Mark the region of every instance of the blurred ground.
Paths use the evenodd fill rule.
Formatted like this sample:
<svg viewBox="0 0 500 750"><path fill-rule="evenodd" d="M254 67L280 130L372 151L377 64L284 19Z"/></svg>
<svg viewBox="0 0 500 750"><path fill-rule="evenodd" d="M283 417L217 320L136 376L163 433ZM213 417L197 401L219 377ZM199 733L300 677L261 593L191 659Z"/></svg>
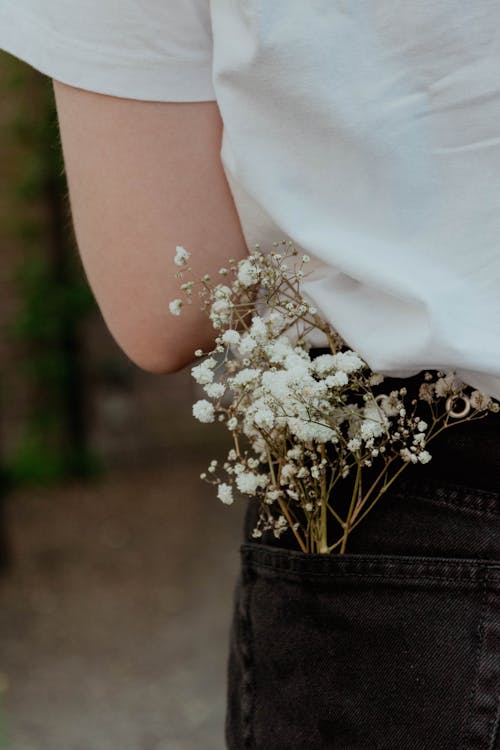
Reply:
<svg viewBox="0 0 500 750"><path fill-rule="evenodd" d="M229 508L217 501L214 490L198 478L207 465L207 450L195 445L191 450L169 448L162 465L124 467L89 485L70 484L56 489L20 490L10 497L8 508L16 565L9 576L0 581L0 681L3 736L0 747L12 750L222 750L224 746L225 676L231 610L244 510L243 500Z"/></svg>

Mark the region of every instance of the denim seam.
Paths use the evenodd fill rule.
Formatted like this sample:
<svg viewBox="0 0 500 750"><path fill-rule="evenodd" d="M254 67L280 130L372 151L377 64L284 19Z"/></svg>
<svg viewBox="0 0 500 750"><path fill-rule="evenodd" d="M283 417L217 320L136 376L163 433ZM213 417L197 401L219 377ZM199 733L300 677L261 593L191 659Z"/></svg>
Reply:
<svg viewBox="0 0 500 750"><path fill-rule="evenodd" d="M484 560L476 558L454 558L439 556L433 556L363 553L350 553L346 555L301 553L297 550L291 550L286 548L272 547L256 543L250 543L246 542L240 546L240 553L245 559L249 559L256 564L268 564L257 559L263 556L272 557L275 561L279 559L294 563L300 566L304 563L322 566L330 563L329 561L335 558L339 564L346 566L365 566L369 565L382 566L416 565L415 563L423 566L434 565L443 563L459 567L468 567L473 566L479 569L490 566L500 570L500 560Z"/></svg>
<svg viewBox="0 0 500 750"><path fill-rule="evenodd" d="M286 574L325 578L354 575L389 576L397 577L402 574L406 576L408 572L400 570L405 566L413 568L413 577L428 577L446 580L453 574L453 580L464 580L481 581L484 576L494 581L500 572L500 562L473 558L443 558L377 555L363 556L359 559L350 558L342 560L338 557L332 559L329 555L323 559L317 559L306 556L296 557L294 553L284 550L274 549L269 551L264 549L253 549L242 545L240 552L245 564L255 569L270 569L285 575ZM339 567L333 570L325 569L332 562ZM435 569L440 566L445 566L444 570Z"/></svg>
<svg viewBox="0 0 500 750"><path fill-rule="evenodd" d="M500 725L500 694L497 699L497 705L496 718L494 717L491 724L491 741L489 745L487 750L495 750L496 740L497 739Z"/></svg>
<svg viewBox="0 0 500 750"><path fill-rule="evenodd" d="M474 705L479 683L480 673L480 661L485 639L484 635L485 631L485 627L487 596L487 582L485 577L483 584L481 602L481 615L480 622L478 626L478 633L479 635L474 659L475 667L475 678L474 683L469 701L469 705L468 710L463 712L460 734L459 748L463 748L463 750L468 750L465 744L465 738L466 728L470 723L472 719Z"/></svg>
<svg viewBox="0 0 500 750"><path fill-rule="evenodd" d="M497 502L500 500L500 493L496 490L463 483L446 478L428 476L417 478L403 478L394 489L394 493L399 492L403 487L403 491L410 490L416 483L418 488L423 488L433 490L437 490L444 495L452 496L459 495L465 498L469 496L473 497L477 496L482 499Z"/></svg>
<svg viewBox="0 0 500 750"><path fill-rule="evenodd" d="M497 648L498 641L500 634L500 623L498 618L500 601L500 594L494 590L490 590L490 597L486 611L488 617L485 629L485 655L483 668L480 672L480 701L482 710L488 710L488 706L491 702L490 698L493 694L492 716L485 728L485 744L488 743L487 750L493 750L498 728L499 695L498 691L500 672L500 654ZM490 662L487 657L492 655L494 659ZM495 695L490 692L493 688Z"/></svg>
<svg viewBox="0 0 500 750"><path fill-rule="evenodd" d="M416 496L419 501L427 502L440 507L450 508L464 512L471 513L484 517L489 516L487 517L499 518L499 513L495 510L474 507L470 507L454 502L450 500L429 498L424 496Z"/></svg>
<svg viewBox="0 0 500 750"><path fill-rule="evenodd" d="M413 576L389 571L378 573L367 571L339 571L330 573L320 572L319 573L298 571L293 571L282 569L263 563L249 563L251 568L257 570L261 569L270 570L277 573L280 573L282 578L287 578L294 581L298 578L302 581L323 579L327 580L335 578L342 578L351 577L372 579L377 578L386 580L391 579L410 581L432 580L445 582L462 583L473 585L479 583L475 577L456 576L452 577L426 574L417 572ZM490 576L485 573L485 578L495 581L495 576Z"/></svg>
<svg viewBox="0 0 500 750"><path fill-rule="evenodd" d="M416 488L412 483L402 481L399 486L393 489L392 494L396 497L405 499L409 497L434 504L470 512L496 517L500 516L500 495L496 492L479 488L475 488L444 480L432 482L432 480L427 479L419 482ZM433 494L437 492L437 497Z"/></svg>
<svg viewBox="0 0 500 750"><path fill-rule="evenodd" d="M253 729L254 697L253 637L251 623L250 606L255 576L253 571L243 569L242 588L243 597L241 618L242 636L242 649L244 666L243 671L243 676L244 682L243 686L242 717L242 729L244 746L245 750L254 750L255 744Z"/></svg>

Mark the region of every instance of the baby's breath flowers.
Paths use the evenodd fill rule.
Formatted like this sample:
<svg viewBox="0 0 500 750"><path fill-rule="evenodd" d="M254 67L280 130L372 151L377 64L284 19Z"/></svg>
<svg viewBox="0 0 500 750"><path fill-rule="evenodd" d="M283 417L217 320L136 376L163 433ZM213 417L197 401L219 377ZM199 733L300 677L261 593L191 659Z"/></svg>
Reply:
<svg viewBox="0 0 500 750"><path fill-rule="evenodd" d="M180 316L181 308L183 303L181 299L173 299L169 304L169 309L172 315Z"/></svg>
<svg viewBox="0 0 500 750"><path fill-rule="evenodd" d="M384 382L384 375L372 371L364 361L319 314L300 289L310 258L300 254L290 241L283 240L265 254L257 244L247 258L220 269L223 282L213 284L207 275L199 281L201 302L217 333L214 349L190 370L206 396L193 405L193 416L203 423L223 421L232 436L233 444L221 468L214 459L202 477L217 487L217 496L224 504L232 504L234 491L260 501L259 517L252 536L257 539L270 530L278 539L286 529L291 529L301 550L307 553L345 553L348 536L407 466L431 461L428 443L451 424L485 417L489 411L499 411L500 403L460 381L453 372L425 372L418 398L407 403L405 387L375 396L373 388ZM311 358L308 333L321 333L325 343L325 353ZM177 245L175 263L181 267L178 277L188 270L189 252ZM337 502L342 486L349 486L350 507L343 517ZM194 281L181 284L189 304L192 300ZM169 303L173 316L181 313L182 300ZM329 540L332 521L340 536ZM202 350L196 350L195 357L204 357ZM419 406L425 409L425 415L416 412Z"/></svg>

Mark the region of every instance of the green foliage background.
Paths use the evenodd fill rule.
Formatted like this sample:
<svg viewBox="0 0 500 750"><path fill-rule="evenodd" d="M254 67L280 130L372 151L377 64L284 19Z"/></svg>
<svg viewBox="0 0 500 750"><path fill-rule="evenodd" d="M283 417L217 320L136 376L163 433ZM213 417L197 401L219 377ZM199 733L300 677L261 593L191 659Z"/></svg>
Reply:
<svg viewBox="0 0 500 750"><path fill-rule="evenodd" d="M14 450L4 457L4 475L9 485L55 482L69 476L84 476L99 469L99 460L88 450L85 419L85 386L82 365L81 329L87 315L95 310L96 304L82 268L73 234L51 81L15 58L3 55L0 64L7 67L5 96L15 97L17 111L3 126L2 137L16 154L16 180L8 182L6 199L12 206L9 233L23 249L12 280L20 300L17 316L6 333L21 347L24 355L18 374L28 385L31 393L30 412ZM10 364L5 361L0 369L0 387L2 382L2 369Z"/></svg>

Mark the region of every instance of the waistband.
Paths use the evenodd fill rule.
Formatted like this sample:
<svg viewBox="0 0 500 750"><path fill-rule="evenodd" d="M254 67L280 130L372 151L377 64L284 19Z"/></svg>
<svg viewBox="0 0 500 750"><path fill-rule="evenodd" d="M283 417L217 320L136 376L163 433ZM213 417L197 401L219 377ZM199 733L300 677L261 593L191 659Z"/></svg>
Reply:
<svg viewBox="0 0 500 750"><path fill-rule="evenodd" d="M450 418L448 427L428 442L428 450L432 457L427 464L410 464L400 477L406 482L415 483L433 481L451 483L500 493L500 412L487 412L486 416L476 419L458 422ZM406 378L384 376L383 382L371 388L375 396L383 393L387 394L404 386L408 389L403 401L410 406L412 398L418 399L416 414L420 414L427 423L430 413L427 404L418 398L419 388L424 381L424 372L431 372L434 376L437 371L427 368L414 375ZM329 350L316 348L309 352L313 358Z"/></svg>

